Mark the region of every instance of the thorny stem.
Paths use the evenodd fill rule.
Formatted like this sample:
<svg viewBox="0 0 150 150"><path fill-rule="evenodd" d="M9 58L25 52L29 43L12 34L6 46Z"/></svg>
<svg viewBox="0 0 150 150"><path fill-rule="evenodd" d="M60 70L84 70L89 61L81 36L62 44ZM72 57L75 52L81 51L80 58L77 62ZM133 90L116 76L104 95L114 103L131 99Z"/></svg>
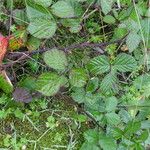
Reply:
<svg viewBox="0 0 150 150"><path fill-rule="evenodd" d="M20 52L11 52L7 54L6 58L13 59L17 59L15 60L10 62L2 65L0 67L1 70L8 68L14 65L15 64L30 58L29 56L31 56L38 53L43 53L47 51L49 51L54 48L46 48L42 49L36 50L29 52L30 51ZM69 53L71 50L76 49L90 48L99 47L103 48L104 47L111 44L117 43L121 43L123 41L125 37L124 38L114 41L99 43L92 43L86 42L75 44L73 44L69 46L64 48L65 47L57 47L57 49L61 50L67 53ZM102 50L98 52L101 54L103 54L106 52Z"/></svg>

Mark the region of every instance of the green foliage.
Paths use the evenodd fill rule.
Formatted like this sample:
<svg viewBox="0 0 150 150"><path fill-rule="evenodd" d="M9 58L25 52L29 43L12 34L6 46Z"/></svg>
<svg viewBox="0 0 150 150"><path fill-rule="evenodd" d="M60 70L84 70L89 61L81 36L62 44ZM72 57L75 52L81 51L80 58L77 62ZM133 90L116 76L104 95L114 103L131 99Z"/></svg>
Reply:
<svg viewBox="0 0 150 150"><path fill-rule="evenodd" d="M3 92L7 93L8 94L12 92L13 90L13 86L11 85L10 84L8 81L7 82L3 75L0 75L0 86L1 84L0 89L4 91Z"/></svg>
<svg viewBox="0 0 150 150"><path fill-rule="evenodd" d="M129 33L129 35L127 37L127 38L126 42L128 47L131 53L132 52L138 47L138 46L141 41L141 37L136 33L134 32L133 32Z"/></svg>
<svg viewBox="0 0 150 150"><path fill-rule="evenodd" d="M88 77L85 70L80 68L81 69L76 68L78 69L72 69L69 75L70 83L72 86L77 87L83 87L85 85L88 78Z"/></svg>
<svg viewBox="0 0 150 150"><path fill-rule="evenodd" d="M99 143L102 149L105 150L109 150L107 149L112 150L116 150L117 146L117 145L114 140L110 137L107 137L104 136L100 137Z"/></svg>
<svg viewBox="0 0 150 150"><path fill-rule="evenodd" d="M44 18L37 18L33 20L29 25L27 29L30 33L32 35L35 37L40 38L38 39L48 38L52 37L55 33L57 26L55 22L50 19Z"/></svg>
<svg viewBox="0 0 150 150"><path fill-rule="evenodd" d="M36 3L46 7L50 6L52 4L52 0L34 0Z"/></svg>
<svg viewBox="0 0 150 150"><path fill-rule="evenodd" d="M10 1L0 1L0 32L5 34L10 33L15 40L9 42L9 45L16 45L19 52L9 53L2 65L2 70L6 67L10 77L15 86L28 91L20 98L20 102L16 102L11 99L9 94L13 92L13 87L0 75L0 87L1 91L0 104L0 120L8 120L7 124L11 124L11 131L4 137L0 141L0 148L2 140L2 147L10 149L23 149L23 146L35 144L31 149L57 149L104 150L145 150L150 143L150 138L149 134L150 128L150 101L150 76L149 72L150 62L150 54L148 50L150 49L149 9L147 9L147 1L115 0L20 0ZM37 140L35 136L30 139L23 138L22 135L16 136L18 129L14 129L17 125L16 120L24 121L27 119L39 136ZM63 133L55 132L55 136L43 138L51 131L54 130L66 121L65 128L69 128L69 135L66 131L67 139L63 138ZM46 145L38 146L41 139L48 140L48 143L52 141L59 142L51 147ZM23 104L23 100L28 98L31 94L33 101L27 104ZM61 108L56 109L58 105L55 98L60 96ZM75 140L76 134L85 137L79 140ZM66 107L71 108L72 110L66 115ZM25 57L30 58L26 63L22 63ZM63 139L66 141L66 146L61 143ZM20 59L18 56L20 53L24 55ZM7 127L3 127L3 132L7 131ZM41 117L44 124L40 125ZM30 52L23 52L27 48ZM55 115L60 117L58 121ZM63 105L67 103L70 107ZM44 112L47 112L42 116L40 115ZM11 59L11 54L15 56ZM45 130L42 135L43 127ZM0 51L1 49L1 40L0 42ZM73 116L69 117L72 112ZM83 127L83 131L79 130ZM17 45L22 45L21 48ZM45 54L41 55L42 51ZM14 120L9 122L12 118ZM10 27L8 26L9 21Z"/></svg>
<svg viewBox="0 0 150 150"><path fill-rule="evenodd" d="M114 17L110 15L106 15L103 19L103 21L109 24L114 24L115 22L115 18Z"/></svg>
<svg viewBox="0 0 150 150"><path fill-rule="evenodd" d="M70 2L69 1L65 1L64 0L56 2L52 7L51 6L52 12L53 14L61 18L71 18L76 16L74 8L72 7Z"/></svg>
<svg viewBox="0 0 150 150"><path fill-rule="evenodd" d="M42 74L41 74L37 80L37 84L36 86L38 87L36 87L39 92L47 96L51 96L57 93L59 90L61 86L65 85L66 81L66 78L64 76L60 76L55 73L44 73Z"/></svg>
<svg viewBox="0 0 150 150"><path fill-rule="evenodd" d="M121 54L119 54L113 63L113 69L115 69L121 72L130 72L136 69L137 65L136 60L130 55L123 53Z"/></svg>
<svg viewBox="0 0 150 150"><path fill-rule="evenodd" d="M88 67L90 71L96 74L101 74L109 71L110 69L109 58L107 56L103 55L102 56L98 56L92 59L90 62Z"/></svg>
<svg viewBox="0 0 150 150"><path fill-rule="evenodd" d="M66 56L64 52L56 49L53 49L44 53L44 60L47 65L52 68L57 70L64 71L66 68L68 64Z"/></svg>

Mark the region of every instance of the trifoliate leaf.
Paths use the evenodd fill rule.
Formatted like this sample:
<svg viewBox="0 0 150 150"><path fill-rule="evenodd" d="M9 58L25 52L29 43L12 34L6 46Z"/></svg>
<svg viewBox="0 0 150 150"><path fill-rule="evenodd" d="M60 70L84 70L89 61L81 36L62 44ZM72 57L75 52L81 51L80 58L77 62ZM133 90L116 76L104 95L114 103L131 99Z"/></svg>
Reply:
<svg viewBox="0 0 150 150"><path fill-rule="evenodd" d="M136 61L132 56L125 53L120 53L122 54L119 54L113 63L113 69L115 69L121 72L130 72L134 70L135 70L135 69L137 66L137 62Z"/></svg>
<svg viewBox="0 0 150 150"><path fill-rule="evenodd" d="M52 68L57 70L64 71L66 68L68 64L66 54L62 51L55 49L53 49L44 53L44 60L47 65Z"/></svg>
<svg viewBox="0 0 150 150"><path fill-rule="evenodd" d="M98 56L92 59L88 65L88 67L91 72L95 74L101 74L109 71L110 69L110 65L109 58L107 56L103 55L102 56Z"/></svg>

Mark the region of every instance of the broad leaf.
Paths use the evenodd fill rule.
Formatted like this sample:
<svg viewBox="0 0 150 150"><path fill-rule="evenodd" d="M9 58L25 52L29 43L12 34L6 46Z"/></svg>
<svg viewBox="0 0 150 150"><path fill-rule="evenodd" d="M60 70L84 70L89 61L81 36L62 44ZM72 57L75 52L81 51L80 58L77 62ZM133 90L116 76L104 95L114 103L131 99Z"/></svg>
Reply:
<svg viewBox="0 0 150 150"><path fill-rule="evenodd" d="M47 65L52 68L57 70L64 71L66 68L68 64L66 54L62 51L55 49L53 49L44 53L44 60Z"/></svg>
<svg viewBox="0 0 150 150"><path fill-rule="evenodd" d="M144 87L146 87L150 86L150 74L142 74L142 75L137 77L134 81L133 84L136 88L140 90Z"/></svg>
<svg viewBox="0 0 150 150"><path fill-rule="evenodd" d="M117 145L115 141L115 139L114 141L112 137L102 136L101 135L99 142L100 145L103 150L116 150L117 149Z"/></svg>
<svg viewBox="0 0 150 150"><path fill-rule="evenodd" d="M46 7L48 7L52 4L52 0L34 0L36 3Z"/></svg>
<svg viewBox="0 0 150 150"><path fill-rule="evenodd" d="M109 97L109 98L105 100L106 108L107 113L108 112L115 111L117 104L118 103L116 97Z"/></svg>
<svg viewBox="0 0 150 150"><path fill-rule="evenodd" d="M118 114L117 114L113 112L109 113L107 113L106 116L107 122L111 125L118 125L121 121L121 120Z"/></svg>
<svg viewBox="0 0 150 150"><path fill-rule="evenodd" d="M27 17L24 9L15 9L13 12L13 18L15 22L19 25L27 25L28 23Z"/></svg>
<svg viewBox="0 0 150 150"><path fill-rule="evenodd" d="M109 24L114 24L115 22L115 18L114 17L110 15L106 15L103 19L103 21Z"/></svg>
<svg viewBox="0 0 150 150"><path fill-rule="evenodd" d="M101 74L109 71L110 69L110 63L108 57L104 55L100 56L98 56L92 59L88 65L89 70L93 73L97 74Z"/></svg>
<svg viewBox="0 0 150 150"><path fill-rule="evenodd" d="M83 87L85 85L88 78L87 74L85 70L80 68L75 68L77 69L72 69L69 76L70 82L72 86L79 87Z"/></svg>
<svg viewBox="0 0 150 150"><path fill-rule="evenodd" d="M47 96L51 96L56 94L59 90L61 86L66 85L64 84L68 81L67 80L64 76L60 76L54 73L44 73L40 75L37 80L37 91L38 91L44 95Z"/></svg>
<svg viewBox="0 0 150 150"><path fill-rule="evenodd" d="M72 19L63 19L62 18L61 23L64 25L62 26L69 27L69 31L72 33L78 33L82 28L80 24L81 24L81 20L79 19L74 19L70 18Z"/></svg>
<svg viewBox="0 0 150 150"><path fill-rule="evenodd" d="M106 94L107 93L117 93L118 91L118 80L116 74L112 73L110 73L106 75L102 81L100 87L101 91Z"/></svg>
<svg viewBox="0 0 150 150"><path fill-rule="evenodd" d="M98 77L94 77L90 79L87 85L86 90L88 92L94 92L97 88L98 90L99 84L99 78Z"/></svg>
<svg viewBox="0 0 150 150"><path fill-rule="evenodd" d="M42 6L43 5L37 5L39 4L32 2L34 1L28 0L26 4L26 8L27 16L30 21L34 21L34 19L40 18L44 17L48 19L52 19L52 16L47 8Z"/></svg>
<svg viewBox="0 0 150 150"><path fill-rule="evenodd" d="M85 100L85 96L86 94L84 88L77 88L74 90L75 91L71 93L71 98L72 96L73 100L79 103L83 103Z"/></svg>
<svg viewBox="0 0 150 150"><path fill-rule="evenodd" d="M112 40L120 39L124 37L127 33L127 29L123 28L115 28L114 33Z"/></svg>
<svg viewBox="0 0 150 150"><path fill-rule="evenodd" d="M124 53L120 53L122 54L119 54L113 63L113 69L115 69L121 72L130 72L136 69L137 65L137 63L135 59L130 55Z"/></svg>
<svg viewBox="0 0 150 150"><path fill-rule="evenodd" d="M41 39L45 38L49 38L53 36L55 33L57 26L55 22L51 20L47 19L43 17L44 18L37 18L30 22L30 23L27 29L30 33L32 35L37 38Z"/></svg>
<svg viewBox="0 0 150 150"><path fill-rule="evenodd" d="M75 13L74 9L69 2L62 0L60 1L59 1L52 5L51 10L52 8L52 13L57 16L61 18L70 18L75 17Z"/></svg>
<svg viewBox="0 0 150 150"><path fill-rule="evenodd" d="M39 39L32 36L33 37L29 38L26 44L29 51L31 51L35 50L39 48L41 43L41 39L40 41Z"/></svg>
<svg viewBox="0 0 150 150"><path fill-rule="evenodd" d="M141 41L141 37L135 32L130 32L128 36L127 35L126 43L129 49L129 52L133 52L139 45L139 44Z"/></svg>
<svg viewBox="0 0 150 150"><path fill-rule="evenodd" d="M100 2L103 13L106 14L110 12L112 8L113 2L113 0L101 0Z"/></svg>

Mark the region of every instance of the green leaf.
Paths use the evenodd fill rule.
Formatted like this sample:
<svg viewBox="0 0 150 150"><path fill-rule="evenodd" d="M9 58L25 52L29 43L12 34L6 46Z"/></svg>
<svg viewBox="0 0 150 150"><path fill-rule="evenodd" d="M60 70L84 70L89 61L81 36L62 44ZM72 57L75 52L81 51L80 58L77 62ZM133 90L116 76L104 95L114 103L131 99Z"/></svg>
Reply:
<svg viewBox="0 0 150 150"><path fill-rule="evenodd" d="M131 72L136 69L137 65L137 63L135 59L130 55L123 53L121 53L121 55L120 53L114 61L113 64L113 69L115 69L121 72Z"/></svg>
<svg viewBox="0 0 150 150"><path fill-rule="evenodd" d="M52 0L34 0L36 3L46 7L48 7L52 4Z"/></svg>
<svg viewBox="0 0 150 150"><path fill-rule="evenodd" d="M57 70L64 71L66 68L68 64L66 54L62 51L55 49L53 49L44 53L44 60L47 65L52 68Z"/></svg>
<svg viewBox="0 0 150 150"><path fill-rule="evenodd" d="M104 14L107 14L111 11L113 3L113 0L101 0L100 2L102 10Z"/></svg>
<svg viewBox="0 0 150 150"><path fill-rule="evenodd" d="M99 141L99 143L102 149L105 150L116 150L117 149L117 145L115 141L115 139L114 141L112 137L102 136L101 137Z"/></svg>
<svg viewBox="0 0 150 150"><path fill-rule="evenodd" d="M133 84L136 88L140 90L144 87L146 87L150 86L150 74L146 73L147 74L143 74L139 76L134 80Z"/></svg>
<svg viewBox="0 0 150 150"><path fill-rule="evenodd" d="M7 82L5 78L1 75L0 76L0 89L4 92L8 94L12 92L13 90L13 86L11 85L9 85L11 84Z"/></svg>
<svg viewBox="0 0 150 150"><path fill-rule="evenodd" d="M143 131L138 137L138 141L140 142L142 142L146 141L147 137L148 139L149 134L148 130Z"/></svg>
<svg viewBox="0 0 150 150"><path fill-rule="evenodd" d="M84 133L84 138L89 142L96 143L99 139L99 135L97 131L98 130L90 129L88 130Z"/></svg>
<svg viewBox="0 0 150 150"><path fill-rule="evenodd" d="M115 111L118 101L117 101L116 97L109 97L108 100L107 98L105 102L106 106L106 111L108 112Z"/></svg>
<svg viewBox="0 0 150 150"><path fill-rule="evenodd" d="M100 56L98 56L93 58L88 65L89 70L93 73L96 74L102 74L109 71L110 69L110 62L108 61L110 61L108 57L104 55Z"/></svg>
<svg viewBox="0 0 150 150"><path fill-rule="evenodd" d="M75 13L74 9L69 2L61 0L62 1L59 1L52 5L51 10L52 8L52 13L57 16L61 18L70 18L75 17Z"/></svg>
<svg viewBox="0 0 150 150"><path fill-rule="evenodd" d="M129 137L134 133L135 133L140 130L141 126L141 123L139 122L130 121L130 123L129 121L124 130L124 134Z"/></svg>
<svg viewBox="0 0 150 150"><path fill-rule="evenodd" d="M105 115L108 123L112 125L118 125L121 121L121 120L118 114L117 114L113 112L109 113L108 113Z"/></svg>
<svg viewBox="0 0 150 150"><path fill-rule="evenodd" d="M100 150L98 146L97 147L96 143L86 142L88 141L84 142L80 149L78 150Z"/></svg>
<svg viewBox="0 0 150 150"><path fill-rule="evenodd" d="M55 22L51 20L47 19L43 17L44 18L37 18L30 22L30 23L27 29L30 33L32 35L37 38L41 39L46 38L50 38L54 35L57 28L57 26Z"/></svg>
<svg viewBox="0 0 150 150"><path fill-rule="evenodd" d="M63 19L62 18L61 23L64 25L62 26L69 27L69 31L72 33L78 33L82 28L80 24L81 23L80 19Z"/></svg>
<svg viewBox="0 0 150 150"><path fill-rule="evenodd" d="M144 129L150 129L150 120L145 120L141 122L141 128Z"/></svg>
<svg viewBox="0 0 150 150"><path fill-rule="evenodd" d="M39 39L32 36L31 39L30 37L26 44L29 51L31 51L35 50L39 48L41 43L41 39L40 41Z"/></svg>
<svg viewBox="0 0 150 150"><path fill-rule="evenodd" d="M71 80L69 80L71 85L75 87L83 87L85 85L88 78L88 76L86 72L87 71L81 68L75 68L77 69L72 69L69 75L69 79Z"/></svg>
<svg viewBox="0 0 150 150"><path fill-rule="evenodd" d="M94 77L90 79L87 85L86 90L88 92L94 92L99 86L99 78L98 77Z"/></svg>
<svg viewBox="0 0 150 150"><path fill-rule="evenodd" d="M47 8L42 6L43 5L39 5L30 0L27 0L26 3L26 10L28 19L32 22L32 20L33 22L35 18L36 19L43 18L43 17L47 19L52 19L53 18L51 14Z"/></svg>
<svg viewBox="0 0 150 150"><path fill-rule="evenodd" d="M74 90L75 91L71 93L71 98L72 96L73 100L79 103L83 103L85 100L85 96L86 94L84 88L77 88Z"/></svg>
<svg viewBox="0 0 150 150"><path fill-rule="evenodd" d="M126 123L132 120L132 118L128 111L127 111L123 109L122 108L119 112L119 115L124 123Z"/></svg>
<svg viewBox="0 0 150 150"><path fill-rule="evenodd" d="M106 23L110 24L114 24L115 22L115 18L114 17L110 15L106 15L105 17L104 15L103 21Z"/></svg>
<svg viewBox="0 0 150 150"><path fill-rule="evenodd" d="M112 40L115 40L123 38L127 33L127 29L125 28L115 28L114 33Z"/></svg>
<svg viewBox="0 0 150 150"><path fill-rule="evenodd" d="M36 79L32 77L26 77L26 78L19 82L19 86L22 87L23 87L31 91L34 91L36 87Z"/></svg>
<svg viewBox="0 0 150 150"><path fill-rule="evenodd" d="M24 25L28 24L28 22L26 14L24 9L15 9L13 12L13 18L15 22L19 25Z"/></svg>
<svg viewBox="0 0 150 150"><path fill-rule="evenodd" d="M105 76L101 83L100 88L103 93L108 93L106 92L111 93L117 93L118 91L118 81L117 77L115 73L110 72L110 73Z"/></svg>
<svg viewBox="0 0 150 150"><path fill-rule="evenodd" d="M139 45L141 41L141 37L135 32L130 32L126 39L126 43L129 49L129 52L133 52Z"/></svg>
<svg viewBox="0 0 150 150"><path fill-rule="evenodd" d="M38 77L36 85L37 85L37 91L38 91L44 95L47 96L52 96L56 94L59 90L61 86L64 86L67 81L67 79L63 76L58 75L55 73L44 73L42 74Z"/></svg>

